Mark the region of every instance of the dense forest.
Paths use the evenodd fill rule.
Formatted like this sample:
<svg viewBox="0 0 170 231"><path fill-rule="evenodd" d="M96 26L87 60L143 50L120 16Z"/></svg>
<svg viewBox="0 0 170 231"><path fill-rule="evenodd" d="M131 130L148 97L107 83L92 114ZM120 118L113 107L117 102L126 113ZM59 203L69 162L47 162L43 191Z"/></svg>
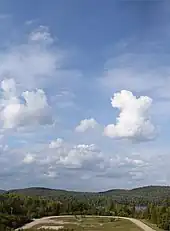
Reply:
<svg viewBox="0 0 170 231"><path fill-rule="evenodd" d="M6 192L1 191L0 198L0 231L9 230L13 230L21 226L35 218L39 218L44 216L63 215L67 214L74 215L109 215L133 217L135 218L148 220L165 230L170 230L170 187L152 186L128 190L111 190L104 192L94 193L76 192L61 190L57 190L42 188L32 188L17 190L13 190Z"/></svg>

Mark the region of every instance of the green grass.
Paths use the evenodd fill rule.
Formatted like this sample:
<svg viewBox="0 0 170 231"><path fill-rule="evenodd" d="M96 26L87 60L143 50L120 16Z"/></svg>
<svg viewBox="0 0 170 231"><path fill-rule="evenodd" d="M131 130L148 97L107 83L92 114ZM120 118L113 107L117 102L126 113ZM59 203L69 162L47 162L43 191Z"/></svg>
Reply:
<svg viewBox="0 0 170 231"><path fill-rule="evenodd" d="M143 231L131 222L127 220L115 219L111 218L91 217L85 217L83 218L79 216L80 217L75 218L75 217L51 219L51 223L41 225L43 226L62 226L65 228L69 228L69 229L73 228L76 231ZM58 224L54 223L57 221L63 221L63 224L59 223ZM40 224L34 228L40 228L41 226Z"/></svg>

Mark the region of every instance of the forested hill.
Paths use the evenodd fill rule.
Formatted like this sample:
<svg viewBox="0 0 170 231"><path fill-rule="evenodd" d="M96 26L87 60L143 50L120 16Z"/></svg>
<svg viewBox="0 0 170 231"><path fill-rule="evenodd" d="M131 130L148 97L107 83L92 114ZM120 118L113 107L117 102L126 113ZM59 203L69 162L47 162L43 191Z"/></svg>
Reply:
<svg viewBox="0 0 170 231"><path fill-rule="evenodd" d="M123 196L129 195L140 196L170 196L170 186L144 186L146 187L142 187L131 189L132 190L116 189L110 190L102 192L100 192L101 194L108 195L115 195L119 194Z"/></svg>
<svg viewBox="0 0 170 231"><path fill-rule="evenodd" d="M40 187L36 187L21 189L16 189L7 191L6 193L13 193L22 194L28 196L53 197L52 198L68 195L66 196L73 196L77 197L82 196L99 196L99 195L111 197L116 199L123 198L136 198L141 197L144 199L155 198L165 198L170 197L170 186L145 186L147 187L142 187L129 190L121 189L116 189L100 192L92 193L94 192L83 192L71 191L55 189L46 188Z"/></svg>
<svg viewBox="0 0 170 231"><path fill-rule="evenodd" d="M46 216L71 215L92 215L113 216L111 215L120 216L131 217L148 220L165 230L170 230L170 187L166 186L148 186L129 190L117 189L101 192L80 192L61 190L52 189L39 187L11 190L1 193L0 198L0 231L14 230L35 218L38 218Z"/></svg>

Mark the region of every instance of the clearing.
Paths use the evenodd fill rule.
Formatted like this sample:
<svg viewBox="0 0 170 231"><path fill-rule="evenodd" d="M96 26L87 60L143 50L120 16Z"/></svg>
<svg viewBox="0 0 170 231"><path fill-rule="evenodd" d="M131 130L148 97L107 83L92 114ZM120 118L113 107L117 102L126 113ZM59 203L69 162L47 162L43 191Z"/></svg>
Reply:
<svg viewBox="0 0 170 231"><path fill-rule="evenodd" d="M52 217L48 218L44 218L36 221L34 221L34 225L29 226L29 224L28 223L26 227L23 228L25 229L34 228L38 230L44 229L51 228L51 230L59 230L62 228L67 228L72 229L76 231L140 231L144 230L142 229L128 219L124 219L109 217L97 217L83 216L85 217L79 216L69 216L67 217L56 217L52 218Z"/></svg>

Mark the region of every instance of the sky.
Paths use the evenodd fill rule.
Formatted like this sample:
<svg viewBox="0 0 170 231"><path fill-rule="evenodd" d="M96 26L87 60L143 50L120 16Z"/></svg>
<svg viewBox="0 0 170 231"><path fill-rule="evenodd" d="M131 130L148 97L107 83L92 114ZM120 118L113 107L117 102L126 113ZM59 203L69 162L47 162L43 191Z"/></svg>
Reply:
<svg viewBox="0 0 170 231"><path fill-rule="evenodd" d="M170 171L169 167L170 157L169 137L170 107L170 1L124 0L106 0L81 0L40 0L35 1L17 0L0 0L0 188L5 189L31 187L35 186L82 191L101 191L116 188L133 188L146 185L170 185Z"/></svg>

